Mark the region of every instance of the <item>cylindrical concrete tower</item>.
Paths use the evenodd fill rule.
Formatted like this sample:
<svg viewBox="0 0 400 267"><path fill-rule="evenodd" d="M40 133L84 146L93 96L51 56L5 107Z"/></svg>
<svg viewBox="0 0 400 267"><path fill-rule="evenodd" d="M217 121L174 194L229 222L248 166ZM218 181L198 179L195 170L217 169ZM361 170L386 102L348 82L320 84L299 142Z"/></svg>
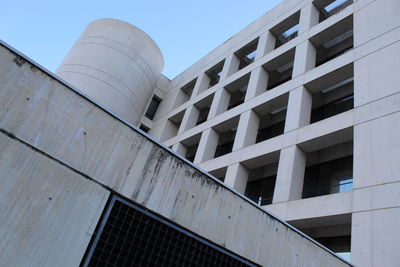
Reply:
<svg viewBox="0 0 400 267"><path fill-rule="evenodd" d="M100 19L90 23L70 51L56 72L61 77L98 102L111 110L123 118L134 124L138 122L146 104L150 98L163 68L164 63L162 54L158 46L146 33L134 26L125 22L113 19Z"/></svg>

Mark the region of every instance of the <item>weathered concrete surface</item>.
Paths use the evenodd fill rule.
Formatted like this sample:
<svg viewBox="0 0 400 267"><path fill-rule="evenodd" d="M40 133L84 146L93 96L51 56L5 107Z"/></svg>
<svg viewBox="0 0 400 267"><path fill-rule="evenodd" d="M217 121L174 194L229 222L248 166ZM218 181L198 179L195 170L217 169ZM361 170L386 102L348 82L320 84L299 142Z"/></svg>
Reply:
<svg viewBox="0 0 400 267"><path fill-rule="evenodd" d="M164 63L162 54L156 43L145 33L138 28L126 22L114 19L98 19L89 24L74 45L57 70L57 74L70 83L79 88L89 96L132 123L136 124L144 112L146 105L152 97L154 89L162 71Z"/></svg>
<svg viewBox="0 0 400 267"><path fill-rule="evenodd" d="M5 48L0 47L0 129L27 143L108 187L212 241L264 266L350 266L348 264L280 221L179 158L100 108L60 82Z"/></svg>
<svg viewBox="0 0 400 267"><path fill-rule="evenodd" d="M97 184L84 178L78 174L0 132L0 255L0 266L78 266L88 244L107 200L109 192Z"/></svg>

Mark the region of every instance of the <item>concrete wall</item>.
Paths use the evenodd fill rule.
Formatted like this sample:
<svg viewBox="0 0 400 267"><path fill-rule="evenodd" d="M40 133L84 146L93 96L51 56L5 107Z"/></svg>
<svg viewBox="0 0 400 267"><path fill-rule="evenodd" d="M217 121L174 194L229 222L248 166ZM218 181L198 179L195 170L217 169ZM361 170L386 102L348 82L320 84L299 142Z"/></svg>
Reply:
<svg viewBox="0 0 400 267"><path fill-rule="evenodd" d="M260 208L143 135L135 128L115 117L24 58L2 45L0 51L0 169L2 184L0 191L2 209L10 212L1 213L1 227L0 260L10 266L30 265L34 263L41 266L58 266L64 264L74 266L80 261L109 191L115 191L218 244L264 266L350 266L342 260Z"/></svg>
<svg viewBox="0 0 400 267"><path fill-rule="evenodd" d="M273 200L273 204L265 207L286 220L307 222L314 227L320 223L333 225L344 222L340 219L336 221L330 218L345 218L345 222L351 226L351 259L358 266L399 266L400 257L396 250L396 243L400 243L400 233L397 226L398 216L400 171L399 166L400 148L400 84L397 77L400 71L400 2L396 0L355 0L340 12L320 22L315 2L329 3L334 1L286 0L239 32L172 80L149 133L157 139L166 127L166 120L181 112L190 113L194 104L214 94L211 110L207 121L197 126L184 128L171 138L162 141L179 153L181 144L194 136L202 135L194 162L207 171L214 172L226 168L225 183L243 193L249 176L246 167L252 164L279 164ZM306 152L353 140L353 191L302 199ZM354 108L332 117L310 124L310 115L317 87L321 89L340 75L348 77L354 76ZM254 145L254 139L259 123L255 111L268 102L271 106L288 104L284 133ZM318 42L325 42L342 31L353 28L353 49L315 68ZM291 80L271 90L265 91L269 78L264 67L290 51L295 51L293 76ZM213 152L219 137L213 128L236 117L240 117L233 152L213 159ZM205 90L194 91L192 96L187 102L173 105L182 86L197 78L196 88L203 88L207 81L206 70L224 60L225 64L218 84ZM270 30L296 12L300 12L299 31L298 36L274 50L274 38ZM249 75L250 79L244 103L227 111L229 95L224 87ZM254 62L241 70L237 70L237 59L234 53L258 37L259 43ZM326 77L322 83L320 77Z"/></svg>
<svg viewBox="0 0 400 267"><path fill-rule="evenodd" d="M145 33L136 27L125 22L113 19L100 19L90 23L76 42L57 70L57 74L117 114L134 124L138 122L145 110L146 105L151 98L163 68L163 57L160 50L153 40Z"/></svg>

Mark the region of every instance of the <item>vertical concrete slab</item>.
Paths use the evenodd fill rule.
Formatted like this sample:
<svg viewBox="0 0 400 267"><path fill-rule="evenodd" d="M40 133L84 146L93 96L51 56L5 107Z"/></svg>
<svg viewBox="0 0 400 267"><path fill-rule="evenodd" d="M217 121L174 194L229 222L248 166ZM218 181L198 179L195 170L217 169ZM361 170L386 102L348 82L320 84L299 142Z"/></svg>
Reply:
<svg viewBox="0 0 400 267"><path fill-rule="evenodd" d="M199 94L204 91L209 87L210 79L206 73L204 72L202 72L199 76L196 81L195 86L192 93L192 98L193 98Z"/></svg>
<svg viewBox="0 0 400 267"><path fill-rule="evenodd" d="M220 79L223 80L225 79L234 73L238 71L239 67L240 61L236 56L235 54L231 54L226 58L225 63L223 69L221 73Z"/></svg>
<svg viewBox="0 0 400 267"><path fill-rule="evenodd" d="M108 191L93 181L89 180L43 155L0 133L0 223L0 261L2 266L79 266L82 258L102 212L109 195Z"/></svg>
<svg viewBox="0 0 400 267"><path fill-rule="evenodd" d="M292 76L293 78L298 76L310 70L315 67L316 54L316 50L312 43L310 41L306 40L300 44L296 47L295 57Z"/></svg>
<svg viewBox="0 0 400 267"><path fill-rule="evenodd" d="M226 89L222 88L215 92L215 97L214 95L213 101L210 108L208 119L212 118L221 113L227 110L228 104L229 106L230 95L228 91Z"/></svg>
<svg viewBox="0 0 400 267"><path fill-rule="evenodd" d="M354 106L357 107L390 95L397 92L400 92L400 85L398 81L398 75L400 72L400 42L397 42L383 49L377 51L354 62Z"/></svg>
<svg viewBox="0 0 400 267"><path fill-rule="evenodd" d="M383 209L353 213L352 220L351 258L353 263L357 266L370 267L379 266L398 267L400 260L399 250L400 236L399 226L400 214L400 207L395 208Z"/></svg>
<svg viewBox="0 0 400 267"><path fill-rule="evenodd" d="M288 106L285 125L285 132L288 132L306 125L309 124L312 106L312 94L303 86L302 86L290 91L289 96Z"/></svg>
<svg viewBox="0 0 400 267"><path fill-rule="evenodd" d="M311 28L319 23L319 12L312 2L311 2L301 9L299 25L299 35L304 33L308 31Z"/></svg>
<svg viewBox="0 0 400 267"><path fill-rule="evenodd" d="M257 60L273 50L275 45L276 39L270 31L267 31L267 32L261 35L260 35L258 44L256 54L255 60Z"/></svg>
<svg viewBox="0 0 400 267"><path fill-rule="evenodd" d="M400 156L400 112L386 116L354 126L354 159L354 175L353 188L359 188L396 181L400 179L400 166L399 162Z"/></svg>
<svg viewBox="0 0 400 267"><path fill-rule="evenodd" d="M225 184L231 187L240 193L243 194L245 193L246 185L247 185L248 177L249 173L247 168L241 164L239 163L228 166L225 180Z"/></svg>
<svg viewBox="0 0 400 267"><path fill-rule="evenodd" d="M276 182L275 188L274 192L273 203L284 202L288 201L301 199L302 195L304 176L306 160L306 156L304 152L298 147L295 145L290 147L282 149L280 155L279 163Z"/></svg>
<svg viewBox="0 0 400 267"><path fill-rule="evenodd" d="M247 90L246 94L245 101L247 101L262 93L266 91L267 86L268 82L268 74L262 66L260 66L253 70L251 73Z"/></svg>
<svg viewBox="0 0 400 267"><path fill-rule="evenodd" d="M250 110L248 110L240 115L239 123L232 150L234 151L255 143L257 135L260 120L258 116L254 111Z"/></svg>
<svg viewBox="0 0 400 267"><path fill-rule="evenodd" d="M354 13L354 28L358 29L354 33L354 46L357 47L399 26L400 26L400 21L398 18L398 14L400 14L400 6L398 0L381 0L377 1L373 1L369 4L358 10Z"/></svg>
<svg viewBox="0 0 400 267"><path fill-rule="evenodd" d="M202 134L196 154L194 161L194 163L199 163L213 158L214 156L217 145L218 144L219 136L218 132L213 129L214 128L210 128L206 130L205 130Z"/></svg>
<svg viewBox="0 0 400 267"><path fill-rule="evenodd" d="M180 134L188 129L193 128L196 124L199 114L200 113L198 108L196 106L192 105L191 104L186 110L184 115L180 126L178 132L178 134Z"/></svg>

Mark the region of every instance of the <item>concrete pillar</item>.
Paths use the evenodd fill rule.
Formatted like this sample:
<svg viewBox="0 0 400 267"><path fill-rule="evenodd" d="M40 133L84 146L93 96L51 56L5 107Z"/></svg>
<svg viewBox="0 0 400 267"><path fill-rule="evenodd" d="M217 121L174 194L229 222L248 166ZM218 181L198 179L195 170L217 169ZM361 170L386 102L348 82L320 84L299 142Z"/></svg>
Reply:
<svg viewBox="0 0 400 267"><path fill-rule="evenodd" d="M212 118L221 113L227 110L228 104L229 106L230 95L228 91L226 89L222 88L220 90L216 91L214 96L213 101L210 108L208 119Z"/></svg>
<svg viewBox="0 0 400 267"><path fill-rule="evenodd" d="M232 151L234 151L250 145L255 144L256 139L259 125L259 121L260 121L258 116L254 111L250 110L248 110L240 115L240 118Z"/></svg>
<svg viewBox="0 0 400 267"><path fill-rule="evenodd" d="M168 111L169 110L173 110L172 109L177 107L181 105L187 101L187 99L183 91L181 90L175 90L169 97L173 98L174 99L173 103L173 107L169 107ZM161 104L163 103L162 101Z"/></svg>
<svg viewBox="0 0 400 267"><path fill-rule="evenodd" d="M286 117L285 128L285 132L288 132L306 125L309 124L312 106L312 94L303 86L302 86L290 91L289 96L288 107Z"/></svg>
<svg viewBox="0 0 400 267"><path fill-rule="evenodd" d="M213 158L218 144L219 139L219 135L217 131L216 131L212 128L206 129L208 130L203 131L199 144L194 161L195 164L208 160Z"/></svg>
<svg viewBox="0 0 400 267"><path fill-rule="evenodd" d="M306 40L297 46L296 48L294 64L292 78L296 77L302 74L315 67L316 54L316 50L312 43L310 41Z"/></svg>
<svg viewBox="0 0 400 267"><path fill-rule="evenodd" d="M270 31L268 31L260 36L259 39L255 60L257 60L265 55L270 52L274 50L276 39Z"/></svg>
<svg viewBox="0 0 400 267"><path fill-rule="evenodd" d="M196 124L200 112L199 110L196 106L192 105L186 109L186 110L181 123L178 133L179 134L187 130L188 129L193 128Z"/></svg>
<svg viewBox="0 0 400 267"><path fill-rule="evenodd" d="M166 126L168 120L164 120L166 121L160 122L161 123L155 125L149 130L149 134L155 139L157 140L161 140L162 135Z"/></svg>
<svg viewBox="0 0 400 267"><path fill-rule="evenodd" d="M209 88L210 80L209 76L204 72L200 74L197 80L194 88L192 94L191 98L193 98L195 97L202 92Z"/></svg>
<svg viewBox="0 0 400 267"><path fill-rule="evenodd" d="M302 193L304 177L306 161L306 154L298 147L295 145L290 147L282 149L280 153L280 156L278 169L276 182L273 199L273 203L284 202L293 200L297 200L302 198Z"/></svg>
<svg viewBox="0 0 400 267"><path fill-rule="evenodd" d="M249 172L247 168L241 164L237 163L232 165L228 166L225 180L225 184L231 187L237 191L242 194L244 195L247 184Z"/></svg>
<svg viewBox="0 0 400 267"><path fill-rule="evenodd" d="M267 86L268 82L268 74L263 67L260 66L252 71L250 77L248 86L246 94L245 101L247 101L252 98L266 91Z"/></svg>
<svg viewBox="0 0 400 267"><path fill-rule="evenodd" d="M180 155L184 157L185 157L186 152L187 150L185 146L181 143L177 143L172 146L172 150L179 154Z"/></svg>
<svg viewBox="0 0 400 267"><path fill-rule="evenodd" d="M221 81L225 79L234 73L238 71L239 67L240 61L235 54L232 54L226 58L223 69L221 73L220 80Z"/></svg>
<svg viewBox="0 0 400 267"><path fill-rule="evenodd" d="M301 9L300 19L299 26L299 35L305 32L311 28L319 23L319 12L312 2L311 2Z"/></svg>

